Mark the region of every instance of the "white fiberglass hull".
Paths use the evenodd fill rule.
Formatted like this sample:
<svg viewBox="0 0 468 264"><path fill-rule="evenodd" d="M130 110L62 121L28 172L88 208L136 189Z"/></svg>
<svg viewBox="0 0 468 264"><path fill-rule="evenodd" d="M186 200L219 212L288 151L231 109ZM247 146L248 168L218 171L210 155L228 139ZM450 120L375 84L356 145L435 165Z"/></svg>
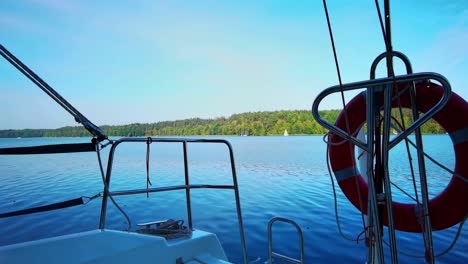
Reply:
<svg viewBox="0 0 468 264"><path fill-rule="evenodd" d="M94 230L90 231L22 243L0 247L0 263L117 263L228 263L226 256L215 234L198 230L194 230L191 237L167 240L161 237L130 232L110 230Z"/></svg>

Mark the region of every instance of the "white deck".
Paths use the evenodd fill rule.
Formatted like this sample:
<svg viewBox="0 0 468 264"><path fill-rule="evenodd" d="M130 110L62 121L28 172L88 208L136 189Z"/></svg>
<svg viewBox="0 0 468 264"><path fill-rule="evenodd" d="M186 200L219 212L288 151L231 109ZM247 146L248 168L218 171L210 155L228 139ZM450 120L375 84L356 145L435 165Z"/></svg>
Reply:
<svg viewBox="0 0 468 264"><path fill-rule="evenodd" d="M216 235L198 230L194 230L191 238L181 238L167 241L162 237L112 230L94 230L91 231L22 243L0 247L0 263L116 263L176 263L176 259L180 259L185 263L227 263L227 259Z"/></svg>

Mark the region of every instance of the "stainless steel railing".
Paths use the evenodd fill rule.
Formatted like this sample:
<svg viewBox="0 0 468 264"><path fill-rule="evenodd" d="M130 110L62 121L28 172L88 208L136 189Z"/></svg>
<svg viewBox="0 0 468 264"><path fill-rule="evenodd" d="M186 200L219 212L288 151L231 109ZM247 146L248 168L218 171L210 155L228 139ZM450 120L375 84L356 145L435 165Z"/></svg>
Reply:
<svg viewBox="0 0 468 264"><path fill-rule="evenodd" d="M303 234L302 230L298 224L292 220L280 217L274 217L269 221L268 226L268 258L267 263L272 264L274 259L279 259L285 262L296 264L303 264L305 259L304 248L304 241ZM296 259L273 251L272 225L276 222L283 222L291 225L295 228L298 233L299 237L299 241L300 259Z"/></svg>
<svg viewBox="0 0 468 264"><path fill-rule="evenodd" d="M107 207L109 196L119 196L168 191L181 190L186 190L186 203L188 223L190 229L194 228L193 227L190 190L195 189L229 189L234 191L241 243L244 263L247 264L247 250L246 246L244 228L241 209L234 155L232 146L229 141L222 139L204 139L182 138L167 138L151 137L152 143L181 143L183 147L184 169L185 185L179 185L160 187L156 187L145 189L134 189L110 191L109 188L104 188L99 228L104 230L106 221ZM187 152L187 144L196 144L202 143L213 144L223 144L227 146L229 153L232 178L233 182L232 185L191 184L190 183L189 170ZM120 144L125 143L146 143L149 138L122 138L117 140L113 141L111 149L110 148L105 181L105 186L110 186L112 174L115 151Z"/></svg>
<svg viewBox="0 0 468 264"><path fill-rule="evenodd" d="M447 79L438 73L420 73L412 74L411 66L404 55L400 57L405 63L407 70L410 74L392 77L376 79L333 86L326 89L320 93L314 101L312 108L312 114L316 121L333 133L350 142L368 153L374 153L374 138L370 135L367 142L359 141L351 132L347 132L332 124L321 117L318 109L322 100L331 94L336 93L361 89L366 89L366 108L368 134L374 136L375 128L374 112L381 110L375 107L376 93L384 94L384 102L383 106L384 116L384 123L382 149L382 157L384 185L384 194L388 216L388 226L392 263L398 263L394 223L393 222L392 197L388 167L389 151L412 133L416 133L417 143L421 146L421 135L419 128L443 108L447 104L451 94L451 87ZM414 108L413 110L414 123L390 140L390 124L391 112L392 87L401 83L407 83L434 80L442 84L443 94L439 101L431 108L420 116ZM373 155L368 155L368 162L367 175L371 175L368 180L368 190L369 198L368 202L370 226L375 226L373 232L376 243L370 245L368 261L372 263L383 263L382 231L378 225L371 224L380 222L378 212L378 199L376 195L376 188L373 177ZM432 232L428 204L428 195L425 174L424 159L419 150L418 156L422 197L422 206L424 213L425 236L431 249L429 254L433 255L432 246ZM371 71L371 78L375 77L375 68L381 58L381 54L373 64ZM415 96L413 89L409 90L413 101Z"/></svg>
<svg viewBox="0 0 468 264"><path fill-rule="evenodd" d="M392 78L383 78L344 84L342 86L336 85L328 88L321 92L316 98L313 103L312 110L312 115L317 122L332 132L356 145L362 149L366 149L367 147L365 143L358 140L354 137L321 117L318 108L323 99L331 94L340 92L341 90L345 91L349 91L367 88L369 92L366 94L369 95L377 89L381 89L390 90L393 84L397 84L414 81L434 80L440 82L444 90L443 95L439 102L424 114L422 115L404 131L390 141L389 145L389 149L391 149L419 127L430 119L445 106L449 99L451 94L451 87L446 78L439 74L435 73L418 73L414 74L411 74L399 76Z"/></svg>

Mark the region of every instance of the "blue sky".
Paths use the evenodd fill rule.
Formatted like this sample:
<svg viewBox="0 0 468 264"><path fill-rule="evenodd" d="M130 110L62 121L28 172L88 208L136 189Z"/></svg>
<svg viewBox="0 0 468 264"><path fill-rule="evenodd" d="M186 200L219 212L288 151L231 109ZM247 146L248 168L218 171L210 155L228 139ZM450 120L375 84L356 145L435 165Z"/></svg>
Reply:
<svg viewBox="0 0 468 264"><path fill-rule="evenodd" d="M210 118L250 111L265 111L287 109L309 109L316 95L323 89L338 83L323 7L320 1L118 1L2 0L0 4L0 43L10 50L94 122L99 125L162 121L195 117ZM393 48L405 53L411 60L415 72L432 71L445 75L451 83L453 90L464 98L468 99L468 86L465 82L468 62L468 1L421 0L417 1L392 1ZM373 0L329 0L328 2L344 83L369 79L369 68L373 59L385 49ZM0 128L52 128L76 124L70 116L2 59L0 63ZM323 109L337 109L342 106L337 97L325 102ZM397 74L403 72L397 66Z"/></svg>

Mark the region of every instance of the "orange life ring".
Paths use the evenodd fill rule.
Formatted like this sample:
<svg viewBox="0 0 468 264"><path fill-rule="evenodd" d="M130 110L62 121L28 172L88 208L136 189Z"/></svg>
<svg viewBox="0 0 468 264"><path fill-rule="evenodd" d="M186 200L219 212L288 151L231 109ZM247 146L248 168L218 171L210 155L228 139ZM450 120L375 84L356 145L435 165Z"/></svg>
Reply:
<svg viewBox="0 0 468 264"><path fill-rule="evenodd" d="M347 142L343 144L331 144L329 151L331 166L340 187L346 196L356 208L367 214L368 185L364 180L356 166L354 150L354 144ZM453 92L447 104L434 118L446 131L450 136L454 146L455 160L455 167L454 171L465 179L468 179L468 105L466 101ZM460 222L468 213L468 183L453 175L446 188L440 194L429 201L429 210L433 230L441 230L452 226ZM402 231L411 232L421 232L421 224L418 220L416 204L409 204L393 202L393 211L395 228ZM443 91L441 86L432 83L428 84L418 83L416 87L417 101L417 109L422 112L426 112L439 101L442 96ZM350 131L357 131L364 123L366 119L366 107L365 94L361 93L352 99L346 106L349 121ZM335 125L346 131L346 122L343 110L338 117ZM400 104L406 108L410 107L409 93L405 92L400 98ZM337 143L343 140L339 135L331 134L330 138L332 143ZM383 221L387 226L387 213L384 208ZM363 208L360 208L358 189L359 190Z"/></svg>

